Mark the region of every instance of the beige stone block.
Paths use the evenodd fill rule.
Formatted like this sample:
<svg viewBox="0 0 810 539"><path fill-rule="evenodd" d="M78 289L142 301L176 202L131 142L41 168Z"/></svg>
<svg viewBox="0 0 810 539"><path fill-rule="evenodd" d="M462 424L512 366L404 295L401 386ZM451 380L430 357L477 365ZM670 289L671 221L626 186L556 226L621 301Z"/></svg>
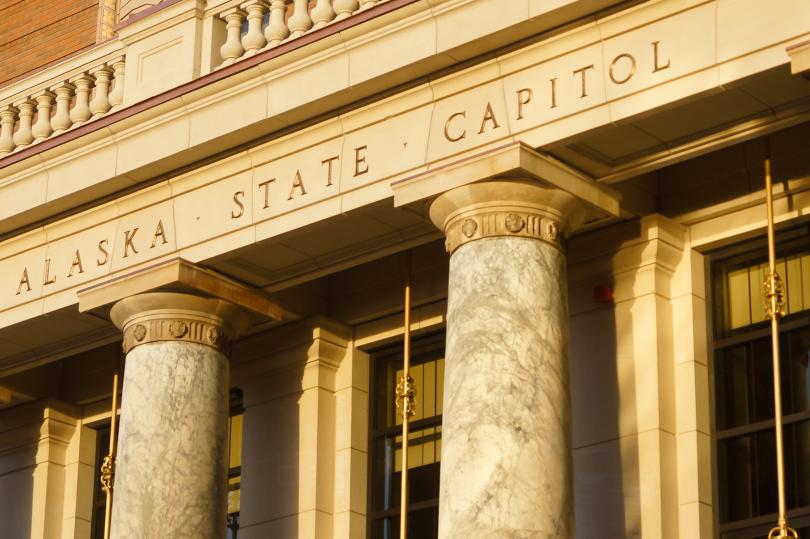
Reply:
<svg viewBox="0 0 810 539"><path fill-rule="evenodd" d="M251 160L247 152L240 152L210 164L204 165L192 171L174 177L168 180L168 184L171 188L172 195L176 196L184 193L207 185L215 182L221 179L230 177L251 169Z"/></svg>
<svg viewBox="0 0 810 539"><path fill-rule="evenodd" d="M93 146L67 156L50 166L48 172L48 178L47 195L48 201L53 201L86 189L91 189L97 185L99 181L114 178L116 174L118 148L110 143L107 139ZM125 178L115 179L112 184L120 188L131 185L131 181Z"/></svg>
<svg viewBox="0 0 810 539"><path fill-rule="evenodd" d="M0 288L0 306L5 309L39 298L42 294L44 269L46 256L46 247L42 246L30 249L20 254L0 260L0 275L8 276L6 285Z"/></svg>
<svg viewBox="0 0 810 539"><path fill-rule="evenodd" d="M505 3L499 0L472 1L461 7L453 6L454 9L437 9L435 15L437 31L435 40L438 52L447 51L497 31L527 20L529 16L528 0L514 0Z"/></svg>
<svg viewBox="0 0 810 539"><path fill-rule="evenodd" d="M765 3L754 0L718 0L716 4L717 16L717 60L723 62L808 32L807 22L810 18L810 5L802 0L781 0Z"/></svg>
<svg viewBox="0 0 810 539"><path fill-rule="evenodd" d="M291 212L338 195L342 180L341 163L342 139L333 139L291 155L274 160L254 168L251 188L253 221L258 222L277 216Z"/></svg>
<svg viewBox="0 0 810 539"><path fill-rule="evenodd" d="M179 100L177 100L175 114L162 118L158 121L147 121L140 129L131 131L118 136L118 149L116 171L120 174L125 174L140 167L151 164L159 159L173 155L189 147L190 127L190 120L183 110Z"/></svg>
<svg viewBox="0 0 810 539"><path fill-rule="evenodd" d="M514 138L532 147L538 147L565 139L607 124L611 123L610 108L607 104L593 106L595 107L543 124L538 127L529 127L524 131L514 131Z"/></svg>
<svg viewBox="0 0 810 539"><path fill-rule="evenodd" d="M178 249L176 256L192 262L203 262L221 255L221 254L254 244L256 242L255 235L255 228L249 225L248 227L220 235L214 238L210 238L202 243L194 244L187 247Z"/></svg>
<svg viewBox="0 0 810 539"><path fill-rule="evenodd" d="M423 106L431 106L435 96L435 88L432 82L421 84L405 90L398 94L386 97L362 107L348 111L340 115L339 119L342 131L348 133L379 122L381 118L392 118Z"/></svg>
<svg viewBox="0 0 810 539"><path fill-rule="evenodd" d="M697 430L703 433L710 433L710 428L711 411L709 401L709 381L708 370L706 366L695 362L685 362L677 365L675 369L677 394L677 430L679 434Z"/></svg>
<svg viewBox="0 0 810 539"><path fill-rule="evenodd" d="M673 333L678 337L675 341L675 362L680 363L694 361L704 365L708 365L708 326L705 300L692 296L682 296L672 300L673 322Z"/></svg>
<svg viewBox="0 0 810 539"><path fill-rule="evenodd" d="M9 179L0 185L0 199L15 202L11 204L5 203L0 205L0 223L10 217L36 207L46 202L48 179L48 173L38 165L32 170ZM4 226L0 224L0 230L4 230Z"/></svg>
<svg viewBox="0 0 810 539"><path fill-rule="evenodd" d="M428 134L425 128L431 122L432 106L426 105L347 134L344 137L340 162L341 172L340 192L345 193L380 180L389 178L403 170L408 170L423 164L428 147Z"/></svg>
<svg viewBox="0 0 810 539"><path fill-rule="evenodd" d="M332 198L302 207L294 212L289 212L256 224L256 241L258 241L279 235L334 216L340 214L342 211L339 198ZM258 215L255 215L255 219L258 221Z"/></svg>
<svg viewBox="0 0 810 539"><path fill-rule="evenodd" d="M309 104L348 88L350 64L349 58L342 49L328 55L319 55L314 60L308 59L295 65L288 66L284 72L267 79L268 96L267 113L269 117L276 117L298 107Z"/></svg>
<svg viewBox="0 0 810 539"><path fill-rule="evenodd" d="M712 503L711 438L709 434L692 431L677 435L678 458L677 473L679 503L684 504L699 502L710 506Z"/></svg>
<svg viewBox="0 0 810 539"><path fill-rule="evenodd" d="M402 68L412 63L436 55L437 36L436 23L427 13L409 18L404 24L385 26L376 30L364 33L364 38L353 40L347 49L348 84L354 85ZM396 54L390 53L397 50Z"/></svg>
<svg viewBox="0 0 810 539"><path fill-rule="evenodd" d="M427 159L429 161L450 156L503 138L509 135L509 126L502 84L499 80L440 101L436 102L431 121Z"/></svg>
<svg viewBox="0 0 810 539"><path fill-rule="evenodd" d="M348 351L350 355L348 361L344 361L336 374L335 383L336 390L340 390L348 388L354 388L360 391L369 392L369 355L365 352L354 347L350 342Z"/></svg>
<svg viewBox="0 0 810 539"><path fill-rule="evenodd" d="M176 250L175 227L172 201L169 200L123 216L118 220L115 235L110 242L111 271L115 271L171 253Z"/></svg>
<svg viewBox="0 0 810 539"><path fill-rule="evenodd" d="M268 114L268 89L266 84L253 80L222 93L214 98L201 103L198 96L191 97L188 95L181 97L188 107L190 119L190 133L189 146L194 146L229 134L239 130L247 128L266 118ZM284 125L279 122L275 128L279 128Z"/></svg>
<svg viewBox="0 0 810 539"><path fill-rule="evenodd" d="M249 170L236 175L183 194L174 198L174 216L177 229L177 247L183 248L247 226L252 222L254 189L252 183L253 172Z"/></svg>
<svg viewBox="0 0 810 539"><path fill-rule="evenodd" d="M5 310L0 312L0 328L4 328L37 317L44 313L43 307L44 303L40 298L35 300L30 300L26 303Z"/></svg>
<svg viewBox="0 0 810 539"><path fill-rule="evenodd" d="M512 133L516 134L588 109L605 102L605 85L603 81L605 75L600 44L594 44L523 70L503 78L503 87L508 110L509 125Z"/></svg>
<svg viewBox="0 0 810 539"><path fill-rule="evenodd" d="M335 393L335 416L336 420L335 427L336 436L335 446L338 451L347 448L353 448L365 451L368 446L368 422L369 412L368 393L354 388L346 388Z"/></svg>
<svg viewBox="0 0 810 539"><path fill-rule="evenodd" d="M614 315L612 309L604 308L598 310L571 317L570 326L570 345L573 418L573 433L574 447L578 448L617 438L619 434L619 415L625 412L621 409L629 404L626 395L619 392L620 383L616 353L616 339Z"/></svg>
<svg viewBox="0 0 810 539"><path fill-rule="evenodd" d="M676 443L673 435L655 429L638 434L637 438L638 446L638 465L641 496L641 526L645 534L650 534L654 537L677 537L677 495L676 472Z"/></svg>
<svg viewBox="0 0 810 539"><path fill-rule="evenodd" d="M639 449L636 437L632 436L575 449L574 455L576 522L577 535L583 537L640 537L642 528L641 495L638 460L639 456Z"/></svg>
<svg viewBox="0 0 810 539"><path fill-rule="evenodd" d="M662 107L672 106L679 100L706 93L720 91L717 67L710 67L670 81L664 84L640 90L635 94L616 99L610 103L610 121L619 122L626 120L632 120L634 116L644 114L653 109L664 110ZM668 127L672 129L678 129L677 118L674 118L676 124Z"/></svg>
<svg viewBox="0 0 810 539"><path fill-rule="evenodd" d="M128 44L124 96L126 106L189 81L199 76L200 57L198 51L198 44L200 29L199 21L193 17L182 22L157 27L158 31L148 32L152 35L132 35L127 31L121 36Z"/></svg>
<svg viewBox="0 0 810 539"><path fill-rule="evenodd" d="M334 515L334 537L353 539L364 539L366 536L366 520L365 516L360 514L349 511L345 511Z"/></svg>
<svg viewBox="0 0 810 539"><path fill-rule="evenodd" d="M350 511L364 515L367 507L368 473L367 468L368 456L365 451L347 448L335 452L335 513Z"/></svg>
<svg viewBox="0 0 810 539"><path fill-rule="evenodd" d="M603 49L605 59L607 99L612 100L651 86L686 75L713 65L715 58L715 6L711 4L703 5L606 40Z"/></svg>
<svg viewBox="0 0 810 539"><path fill-rule="evenodd" d="M707 538L715 536L713 522L713 511L711 506L697 502L682 504L679 508L679 537L686 539L698 538Z"/></svg>

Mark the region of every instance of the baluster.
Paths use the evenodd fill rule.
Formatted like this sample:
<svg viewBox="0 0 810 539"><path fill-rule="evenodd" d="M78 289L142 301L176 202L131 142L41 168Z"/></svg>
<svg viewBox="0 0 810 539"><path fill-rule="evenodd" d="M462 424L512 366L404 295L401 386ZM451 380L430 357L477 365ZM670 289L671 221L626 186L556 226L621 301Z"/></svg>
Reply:
<svg viewBox="0 0 810 539"><path fill-rule="evenodd" d="M332 0L318 0L316 5L312 10L311 15L314 23L313 30L321 28L325 26L334 19L336 14L331 4Z"/></svg>
<svg viewBox="0 0 810 539"><path fill-rule="evenodd" d="M312 27L312 20L309 15L308 10L308 0L295 0L294 6L295 4L293 15L288 19L288 24L290 31L290 39L294 39L302 35Z"/></svg>
<svg viewBox="0 0 810 539"><path fill-rule="evenodd" d="M90 69L90 74L95 77L95 89L93 97L89 104L89 108L93 119L97 118L105 114L110 110L111 106L109 99L109 90L112 72L111 68L105 65Z"/></svg>
<svg viewBox="0 0 810 539"><path fill-rule="evenodd" d="M53 131L51 127L51 112L53 105L54 94L47 90L42 90L33 95L37 103L37 119L32 128L32 133L35 138L33 143L38 143L47 138L51 135Z"/></svg>
<svg viewBox="0 0 810 539"><path fill-rule="evenodd" d="M19 125L17 132L13 134L13 142L19 149L29 145L34 139L32 132L32 123L34 112L35 102L28 98L23 99L14 103L14 107L18 109Z"/></svg>
<svg viewBox="0 0 810 539"><path fill-rule="evenodd" d="M227 36L226 41L220 48L220 52L223 59L223 66L232 64L237 59L245 52L241 42L241 29L245 14L239 7L233 7L219 15L226 21Z"/></svg>
<svg viewBox="0 0 810 539"><path fill-rule="evenodd" d="M378 0L363 0L360 9L363 10L370 8L374 6L378 3Z"/></svg>
<svg viewBox="0 0 810 539"><path fill-rule="evenodd" d="M51 126L53 130L53 135L57 135L70 128L72 124L69 112L69 107L73 91L76 87L68 82L65 82L50 89L56 94L56 112L51 119Z"/></svg>
<svg viewBox="0 0 810 539"><path fill-rule="evenodd" d="M13 138L13 131L16 119L17 109L11 105L6 105L0 108L0 158L14 150L15 146Z"/></svg>
<svg viewBox="0 0 810 539"><path fill-rule="evenodd" d="M336 20L341 20L346 18L350 16L357 10L359 5L358 0L334 0L333 5L334 9L336 12Z"/></svg>
<svg viewBox="0 0 810 539"><path fill-rule="evenodd" d="M269 47L275 46L285 40L289 35L289 30L285 21L287 0L272 0L270 8L270 19L268 25L265 29L265 35Z"/></svg>
<svg viewBox="0 0 810 539"><path fill-rule="evenodd" d="M253 55L266 45L267 42L261 28L265 10L269 7L265 0L250 0L239 6L247 13L248 29L247 33L243 36L241 42L243 47L246 51L247 56Z"/></svg>
<svg viewBox="0 0 810 539"><path fill-rule="evenodd" d="M76 99L73 107L70 111L69 115L74 127L79 126L91 118L92 114L89 107L89 101L90 87L94 79L85 73L74 77L68 80L75 86L75 91Z"/></svg>
<svg viewBox="0 0 810 539"><path fill-rule="evenodd" d="M125 67L125 62L123 57L115 60L111 63L113 71L113 86L112 90L109 94L109 100L112 110L123 103L124 93Z"/></svg>

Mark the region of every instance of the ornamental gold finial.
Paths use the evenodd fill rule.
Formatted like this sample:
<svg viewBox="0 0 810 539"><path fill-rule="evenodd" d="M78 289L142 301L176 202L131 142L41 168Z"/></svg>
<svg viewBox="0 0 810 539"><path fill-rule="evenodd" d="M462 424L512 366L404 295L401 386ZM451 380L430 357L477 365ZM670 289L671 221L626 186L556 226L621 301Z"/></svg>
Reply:
<svg viewBox="0 0 810 539"><path fill-rule="evenodd" d="M768 319L774 319L779 320L786 314L784 301L783 286L780 275L775 271L768 273L763 283L764 287L765 309Z"/></svg>
<svg viewBox="0 0 810 539"><path fill-rule="evenodd" d="M108 454L109 455L104 456L100 469L100 482L102 486L102 489L106 494L112 491L114 480L114 474L115 462L113 456Z"/></svg>
<svg viewBox="0 0 810 539"><path fill-rule="evenodd" d="M398 411L403 418L407 417L410 418L415 414L415 388L413 378L409 375L404 375L400 378L396 388L396 406Z"/></svg>

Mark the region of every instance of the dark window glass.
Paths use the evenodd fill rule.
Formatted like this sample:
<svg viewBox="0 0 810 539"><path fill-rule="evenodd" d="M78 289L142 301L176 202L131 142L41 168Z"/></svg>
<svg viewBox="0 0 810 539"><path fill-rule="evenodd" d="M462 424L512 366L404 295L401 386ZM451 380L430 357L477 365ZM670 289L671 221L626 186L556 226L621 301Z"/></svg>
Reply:
<svg viewBox="0 0 810 539"><path fill-rule="evenodd" d="M416 412L410 423L408 462L409 497L408 504L408 538L427 539L437 537L441 431L442 395L444 373L443 334L414 343L411 372L416 390ZM372 381L370 471L370 517L369 531L371 539L393 539L399 537L399 526L401 493L402 425L395 403L395 393L397 382L402 374L402 350L397 346L372 355L371 374Z"/></svg>
<svg viewBox="0 0 810 539"><path fill-rule="evenodd" d="M714 352L714 384L716 464L720 535L724 539L742 539L765 536L776 523L777 495L772 348L769 323L763 313L762 282L767 271L766 252L759 247L755 252L741 252L713 264L713 276L715 329ZM800 239L779 243L780 250L787 255L778 260L777 269L784 281L788 314L780 325L780 369L784 426L786 500L794 528L810 528L810 372L808 366L810 349L810 245L804 234ZM799 535L808 536L810 529L806 529Z"/></svg>

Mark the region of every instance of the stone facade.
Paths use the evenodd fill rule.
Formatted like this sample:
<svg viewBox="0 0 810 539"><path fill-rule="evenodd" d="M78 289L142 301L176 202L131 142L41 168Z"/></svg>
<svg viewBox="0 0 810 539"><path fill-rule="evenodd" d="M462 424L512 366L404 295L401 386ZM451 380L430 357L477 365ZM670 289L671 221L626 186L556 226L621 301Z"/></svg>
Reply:
<svg viewBox="0 0 810 539"><path fill-rule="evenodd" d="M442 356L418 382L415 406L432 406L416 420L409 457L415 502L408 524L420 538L720 538L759 535L770 509L731 519L720 436L716 349L731 293L716 264L759 248L765 225L763 161L773 160L778 241L795 255L786 286L799 291L792 313L810 309L810 271L802 273L810 188L809 116L810 6L800 0L597 0L295 0L104 2L75 6L85 17L60 34L52 11L27 2L0 7L12 44L47 30L55 35L25 52L0 45L0 180L0 537L101 538L106 498L97 485L111 405L113 371L123 379L110 524L112 537L200 537L356 539L398 536L399 424L392 402L397 366L384 378L379 366L402 353L405 276L412 292L411 331L416 364ZM797 527L810 527L810 511L797 508ZM754 298L760 285L752 276L745 293Z"/></svg>

